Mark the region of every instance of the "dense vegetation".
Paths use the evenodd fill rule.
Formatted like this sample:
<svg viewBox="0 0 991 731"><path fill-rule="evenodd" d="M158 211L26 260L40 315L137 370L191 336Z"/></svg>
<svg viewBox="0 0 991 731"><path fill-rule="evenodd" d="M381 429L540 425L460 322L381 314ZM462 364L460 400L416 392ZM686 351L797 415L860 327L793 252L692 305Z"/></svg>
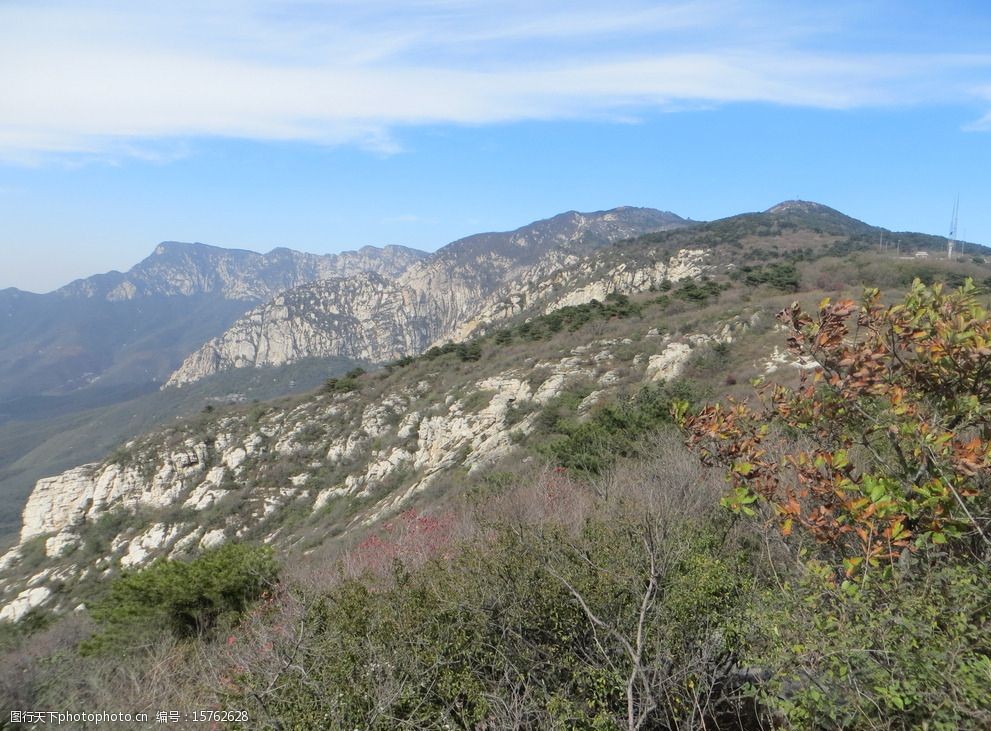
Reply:
<svg viewBox="0 0 991 731"><path fill-rule="evenodd" d="M672 424L672 407L676 402L697 399L697 388L688 382L680 381L670 384L644 387L625 400L604 405L585 418L580 417L578 409L585 391L567 391L542 410L537 424L536 437L537 450L548 457L551 463L581 475L601 475L619 459L648 456L653 446L645 438L666 424Z"/></svg>
<svg viewBox="0 0 991 731"><path fill-rule="evenodd" d="M868 290L862 303L824 300L813 315L795 306L780 315L791 331L790 346L820 365L800 387L769 386L759 406L737 403L710 406L683 420L693 442L708 460L726 465L732 486L722 504L736 513L755 515L759 506L780 531L798 561L754 619L766 636L755 648L768 680L756 689L763 703L799 727L979 728L991 722L988 684L991 679L991 490L991 403L986 374L991 362L991 319L970 282L952 293L916 282L902 303L884 306L877 290Z"/></svg>
<svg viewBox="0 0 991 731"><path fill-rule="evenodd" d="M114 581L107 594L90 612L102 630L82 646L83 652L125 651L146 641L150 630L164 629L178 639L210 637L217 627L232 621L263 593L277 576L277 567L270 547L256 547L240 544L228 544L188 562L167 560L154 563L144 570L124 575Z"/></svg>

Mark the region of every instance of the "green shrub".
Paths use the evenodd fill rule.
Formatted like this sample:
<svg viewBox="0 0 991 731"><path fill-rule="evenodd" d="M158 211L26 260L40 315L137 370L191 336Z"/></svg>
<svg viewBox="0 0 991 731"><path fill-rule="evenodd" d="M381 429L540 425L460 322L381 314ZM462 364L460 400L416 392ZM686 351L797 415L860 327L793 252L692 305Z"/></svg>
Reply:
<svg viewBox="0 0 991 731"><path fill-rule="evenodd" d="M677 381L671 384L644 387L633 397L618 403L607 404L595 410L586 421L577 421L567 412L561 413L567 404L560 401L544 411L538 421L538 427L559 434L538 445L538 449L557 465L592 475L601 474L620 457L634 457L641 454L640 442L647 434L672 423L671 408L675 402L685 400L693 402L698 396L697 389L689 382Z"/></svg>
<svg viewBox="0 0 991 731"><path fill-rule="evenodd" d="M795 387L768 385L759 400L708 406L685 421L690 441L711 464L725 465L730 488L721 502L738 515L763 515L762 529L776 522L781 536L771 539L784 559L767 566L778 578L773 592L750 599L750 651L743 655L759 701L782 720L774 726L799 729L926 729L991 728L991 543L987 532L991 503L988 476L991 465L991 388L987 379L991 318L970 281L956 293L916 281L902 303L886 305L877 289L867 290L862 302L825 300L810 314L797 303L781 314L794 354L814 357L821 370Z"/></svg>
<svg viewBox="0 0 991 731"><path fill-rule="evenodd" d="M360 389L356 378L349 378L345 377L340 379L336 378L330 378L325 381L324 387L324 391L330 393L346 393Z"/></svg>
<svg viewBox="0 0 991 731"><path fill-rule="evenodd" d="M918 728L945 730L991 727L991 631L991 571L985 564L968 563L931 570L919 565L898 580L879 581L869 586L838 586L829 571L811 570L806 576L777 589L752 606L751 639L759 635L764 643L746 657L750 664L764 669L770 680L759 690L762 703L785 717L790 728L841 728L845 729Z"/></svg>
<svg viewBox="0 0 991 731"><path fill-rule="evenodd" d="M455 351L459 359L463 362L474 362L481 359L482 353L481 344L477 341L472 341L467 343L462 342L457 345Z"/></svg>
<svg viewBox="0 0 991 731"><path fill-rule="evenodd" d="M496 331L493 338L494 343L501 346L512 342L512 331L508 329L501 329Z"/></svg>
<svg viewBox="0 0 991 731"><path fill-rule="evenodd" d="M113 581L105 597L93 607L91 614L101 630L85 647L86 651L124 650L163 630L178 638L197 637L208 633L222 620L233 618L255 600L276 577L277 568L271 547L240 544L228 544L190 561L160 560L137 572L125 574Z"/></svg>
<svg viewBox="0 0 991 731"><path fill-rule="evenodd" d="M526 341L535 341L544 340L565 329L575 332L589 322L642 315L642 305L631 301L628 296L615 292L607 294L604 302L594 299L585 304L573 306L565 306L545 315L535 316L511 329L500 330L495 333L494 342L502 346L511 342L514 336Z"/></svg>
<svg viewBox="0 0 991 731"><path fill-rule="evenodd" d="M794 263L789 262L785 263L772 263L766 266L745 266L740 268L745 282L748 286L757 286L765 284L773 288L787 292L795 292L799 290L800 284L800 275Z"/></svg>
<svg viewBox="0 0 991 731"><path fill-rule="evenodd" d="M686 301L698 304L702 304L713 298L717 298L724 288L721 285L708 279L704 276L700 281L690 280L682 284L678 289L674 291L674 296Z"/></svg>

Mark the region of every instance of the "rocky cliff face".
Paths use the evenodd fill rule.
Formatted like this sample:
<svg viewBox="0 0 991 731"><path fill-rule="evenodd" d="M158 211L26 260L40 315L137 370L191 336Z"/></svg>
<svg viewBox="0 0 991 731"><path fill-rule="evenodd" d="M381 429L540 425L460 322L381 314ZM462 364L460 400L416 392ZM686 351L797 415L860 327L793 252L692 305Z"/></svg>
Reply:
<svg viewBox="0 0 991 731"><path fill-rule="evenodd" d="M411 288L371 273L363 273L346 279L336 278L295 288L248 312L221 336L212 340L188 357L166 385L182 385L223 370L252 366L280 365L307 357L347 356L359 360L378 362L421 351L428 346L441 316L436 304Z"/></svg>
<svg viewBox="0 0 991 731"><path fill-rule="evenodd" d="M413 264L392 281L362 279L357 283L330 279L289 292L246 314L221 336L210 341L187 358L166 384L177 387L230 368L283 364L307 357L334 355L379 362L422 351L431 344L465 337L479 325L517 314L514 307L504 308L500 303L507 300L532 303L549 297L555 288L569 288L578 280L599 274L595 252L607 244L644 233L686 226L688 222L670 213L638 208L622 208L611 211L586 214L571 212L506 233L479 234L456 242ZM637 291L671 275L663 263L637 275L614 272L612 278L582 293L576 293L568 303L591 300L600 290ZM689 263L683 273L678 264L672 274L676 278L694 271Z"/></svg>

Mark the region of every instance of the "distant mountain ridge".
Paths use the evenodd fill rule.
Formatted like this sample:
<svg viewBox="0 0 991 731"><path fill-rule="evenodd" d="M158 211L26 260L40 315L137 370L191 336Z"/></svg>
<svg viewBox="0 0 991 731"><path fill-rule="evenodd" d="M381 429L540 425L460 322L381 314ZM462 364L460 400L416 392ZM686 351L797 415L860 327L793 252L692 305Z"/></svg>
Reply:
<svg viewBox="0 0 991 731"><path fill-rule="evenodd" d="M761 212L745 213L702 224L656 209L624 207L591 213L567 212L508 232L479 234L455 241L412 265L393 281L365 282L362 287L345 286L331 278L289 291L245 314L225 332L191 353L165 384L177 387L232 368L281 365L310 357L345 357L380 362L418 353L433 344L463 339L527 308L547 309L603 297L609 291L628 293L640 291L670 275L665 267L655 268L643 261L637 271L620 262L610 271L596 255L603 247L621 240L646 235L650 240L663 241L672 251L713 247L750 237L801 230L834 237L855 248L895 235L908 250L939 251L945 240L924 234L888 232L813 201L789 200ZM692 268L696 262L678 260L674 268Z"/></svg>
<svg viewBox="0 0 991 731"><path fill-rule="evenodd" d="M125 273L111 272L77 280L55 291L61 297L96 297L114 301L153 296L191 296L201 294L218 294L228 300L263 300L306 282L337 276L350 276L363 271L371 271L388 276L396 276L413 263L427 256L426 252L395 245L382 247L366 246L354 251L322 255L300 252L280 246L264 254L246 250L221 248L198 243L168 242L159 243L152 254Z"/></svg>
<svg viewBox="0 0 991 731"><path fill-rule="evenodd" d="M10 289L0 292L0 406L7 398L36 394L69 392L98 383L101 387L162 381L195 346L222 331L253 305L268 300L283 291L322 278L349 277L365 270L392 277L428 255L402 246L368 247L338 254L316 255L280 248L264 253L166 241L126 273L110 272L78 280L45 295Z"/></svg>
<svg viewBox="0 0 991 731"><path fill-rule="evenodd" d="M245 314L225 332L190 355L166 383L176 387L230 368L279 365L310 357L346 357L378 362L420 352L432 343L461 332L507 284L529 282L550 272L575 265L586 255L614 241L648 233L686 227L693 222L669 212L645 208L624 207L590 213L568 212L507 232L477 234L455 241L413 264L392 280L366 273L353 282L328 277L283 294Z"/></svg>

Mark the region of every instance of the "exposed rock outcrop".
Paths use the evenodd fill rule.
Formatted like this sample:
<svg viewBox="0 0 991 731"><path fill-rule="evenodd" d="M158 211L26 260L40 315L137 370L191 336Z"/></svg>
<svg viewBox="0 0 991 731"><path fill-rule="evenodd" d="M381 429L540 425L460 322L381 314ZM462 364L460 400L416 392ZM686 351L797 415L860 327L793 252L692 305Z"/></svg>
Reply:
<svg viewBox="0 0 991 731"><path fill-rule="evenodd" d="M168 381L167 385L182 385L223 370L252 366L278 365L307 357L346 356L354 359L379 362L422 351L431 341L441 315L438 304L409 287L368 272L345 279L337 278L295 288L250 311L221 336L212 340L190 356Z"/></svg>

